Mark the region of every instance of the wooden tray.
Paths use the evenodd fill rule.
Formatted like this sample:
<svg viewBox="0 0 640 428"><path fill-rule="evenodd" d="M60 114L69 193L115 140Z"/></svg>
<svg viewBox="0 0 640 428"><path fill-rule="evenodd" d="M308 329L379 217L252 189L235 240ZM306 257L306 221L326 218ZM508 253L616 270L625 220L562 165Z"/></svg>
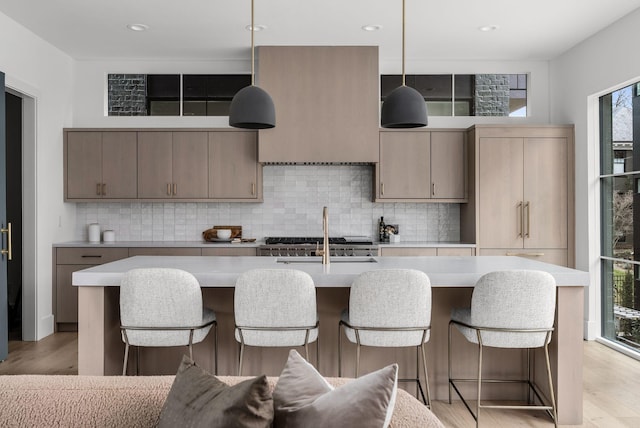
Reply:
<svg viewBox="0 0 640 428"><path fill-rule="evenodd" d="M212 242L219 237L217 235L217 230L222 229L231 229L231 235L230 239L241 238L242 236L242 226L227 226L221 225L223 226L215 226L202 232L203 240Z"/></svg>

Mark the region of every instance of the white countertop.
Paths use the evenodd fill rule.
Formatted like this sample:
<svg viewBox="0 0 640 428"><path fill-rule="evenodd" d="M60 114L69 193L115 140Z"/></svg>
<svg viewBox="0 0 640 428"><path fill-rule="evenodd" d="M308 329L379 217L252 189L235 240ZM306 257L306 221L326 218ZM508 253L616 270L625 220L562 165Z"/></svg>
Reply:
<svg viewBox="0 0 640 428"><path fill-rule="evenodd" d="M262 239L251 243L228 243L197 241L117 241L110 243L91 243L87 241L74 241L62 242L53 244L53 247L64 248L96 248L125 247L130 248L134 247L185 248L231 247L255 247L265 244L264 240ZM373 242L373 244L382 247L397 247L401 248L422 247L430 248L433 247L443 248L448 247L464 247L475 248L477 244L451 241L402 241L398 243L380 242Z"/></svg>
<svg viewBox="0 0 640 428"><path fill-rule="evenodd" d="M136 256L73 272L72 282L73 286L119 286L123 273L133 268L165 267L182 269L192 273L198 280L202 287L233 287L239 275L247 270L261 268L286 269L297 269L305 271L311 275L317 287L349 287L357 275L367 270L400 268L407 269L415 269L425 272L430 278L433 287L472 287L483 274L493 271L514 269L543 270L553 275L558 286L589 286L589 277L587 272L577 270L518 257L507 256L431 257L332 257L330 266L323 266L319 261L320 257L252 257L170 256ZM364 259L375 260L375 263L354 261ZM290 263L278 263L278 260L285 260Z"/></svg>

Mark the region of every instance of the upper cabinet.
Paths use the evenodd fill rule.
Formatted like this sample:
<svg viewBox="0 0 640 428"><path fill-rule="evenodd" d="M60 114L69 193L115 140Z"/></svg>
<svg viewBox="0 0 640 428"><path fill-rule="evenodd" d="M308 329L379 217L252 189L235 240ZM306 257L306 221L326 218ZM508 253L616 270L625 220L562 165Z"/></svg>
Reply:
<svg viewBox="0 0 640 428"><path fill-rule="evenodd" d="M213 201L262 202L262 167L257 161L257 132L231 129L193 129L175 130L167 129L155 130L64 129L65 195L65 201L121 201L132 200L163 201Z"/></svg>
<svg viewBox="0 0 640 428"><path fill-rule="evenodd" d="M466 143L464 131L460 130L417 130L407 131L392 130L380 132L380 161L376 166L376 179L375 200L379 202L466 202L467 194Z"/></svg>
<svg viewBox="0 0 640 428"><path fill-rule="evenodd" d="M138 144L138 198L204 199L208 198L208 141L206 132L140 132Z"/></svg>
<svg viewBox="0 0 640 428"><path fill-rule="evenodd" d="M261 182L262 170L257 161L257 132L217 132L208 134L209 154L209 198L216 198L257 200L262 198L261 191Z"/></svg>
<svg viewBox="0 0 640 428"><path fill-rule="evenodd" d="M78 132L65 132L64 146L65 156L65 200L110 199L132 199L137 197L136 184L137 180L136 169L136 145L137 137L136 132L118 132L80 131Z"/></svg>
<svg viewBox="0 0 640 428"><path fill-rule="evenodd" d="M259 162L331 163L348 162L376 163L379 159L378 142L380 97L379 93L378 48L374 46L258 46L258 85L269 93L274 101L276 113L276 127L259 131Z"/></svg>

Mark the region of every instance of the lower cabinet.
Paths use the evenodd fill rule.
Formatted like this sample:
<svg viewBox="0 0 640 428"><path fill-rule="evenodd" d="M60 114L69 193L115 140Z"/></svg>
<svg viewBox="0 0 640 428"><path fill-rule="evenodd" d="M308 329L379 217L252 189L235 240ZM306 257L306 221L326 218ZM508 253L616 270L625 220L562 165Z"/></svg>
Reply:
<svg viewBox="0 0 640 428"><path fill-rule="evenodd" d="M53 252L54 284L52 294L53 298L52 307L57 331L70 330L77 330L78 315L78 295L77 288L72 286L72 276L73 272L128 257L128 248L54 248Z"/></svg>
<svg viewBox="0 0 640 428"><path fill-rule="evenodd" d="M96 246L97 247L67 248L53 248L53 299L52 304L57 331L76 331L78 319L78 295L77 288L72 286L72 274L76 271L133 256L201 256L256 256L257 252L255 247L218 247L214 248L186 247L118 247L105 248Z"/></svg>
<svg viewBox="0 0 640 428"><path fill-rule="evenodd" d="M202 248L202 256L257 256L257 249L254 247L220 247L216 248Z"/></svg>
<svg viewBox="0 0 640 428"><path fill-rule="evenodd" d="M475 248L467 247L380 247L380 256L475 256Z"/></svg>
<svg viewBox="0 0 640 428"><path fill-rule="evenodd" d="M568 251L565 249L526 249L479 249L479 255L484 256L515 256L529 258L537 261L554 264L562 266L568 266Z"/></svg>

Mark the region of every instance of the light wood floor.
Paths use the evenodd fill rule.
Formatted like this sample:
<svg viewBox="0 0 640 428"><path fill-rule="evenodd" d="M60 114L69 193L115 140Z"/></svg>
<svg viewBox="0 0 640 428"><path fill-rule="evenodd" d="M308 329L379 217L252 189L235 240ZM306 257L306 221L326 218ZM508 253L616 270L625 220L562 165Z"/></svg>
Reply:
<svg viewBox="0 0 640 428"><path fill-rule="evenodd" d="M584 343L584 422L582 427L594 428L640 427L640 362L619 353L594 341ZM9 341L9 358L0 364L0 374L77 374L77 333L57 333L38 342ZM542 412L503 411L483 410L481 415L482 427L546 427L553 426L550 419ZM455 402L451 405L443 401L435 401L433 405L433 411L447 427L475 427L474 421L460 402Z"/></svg>

